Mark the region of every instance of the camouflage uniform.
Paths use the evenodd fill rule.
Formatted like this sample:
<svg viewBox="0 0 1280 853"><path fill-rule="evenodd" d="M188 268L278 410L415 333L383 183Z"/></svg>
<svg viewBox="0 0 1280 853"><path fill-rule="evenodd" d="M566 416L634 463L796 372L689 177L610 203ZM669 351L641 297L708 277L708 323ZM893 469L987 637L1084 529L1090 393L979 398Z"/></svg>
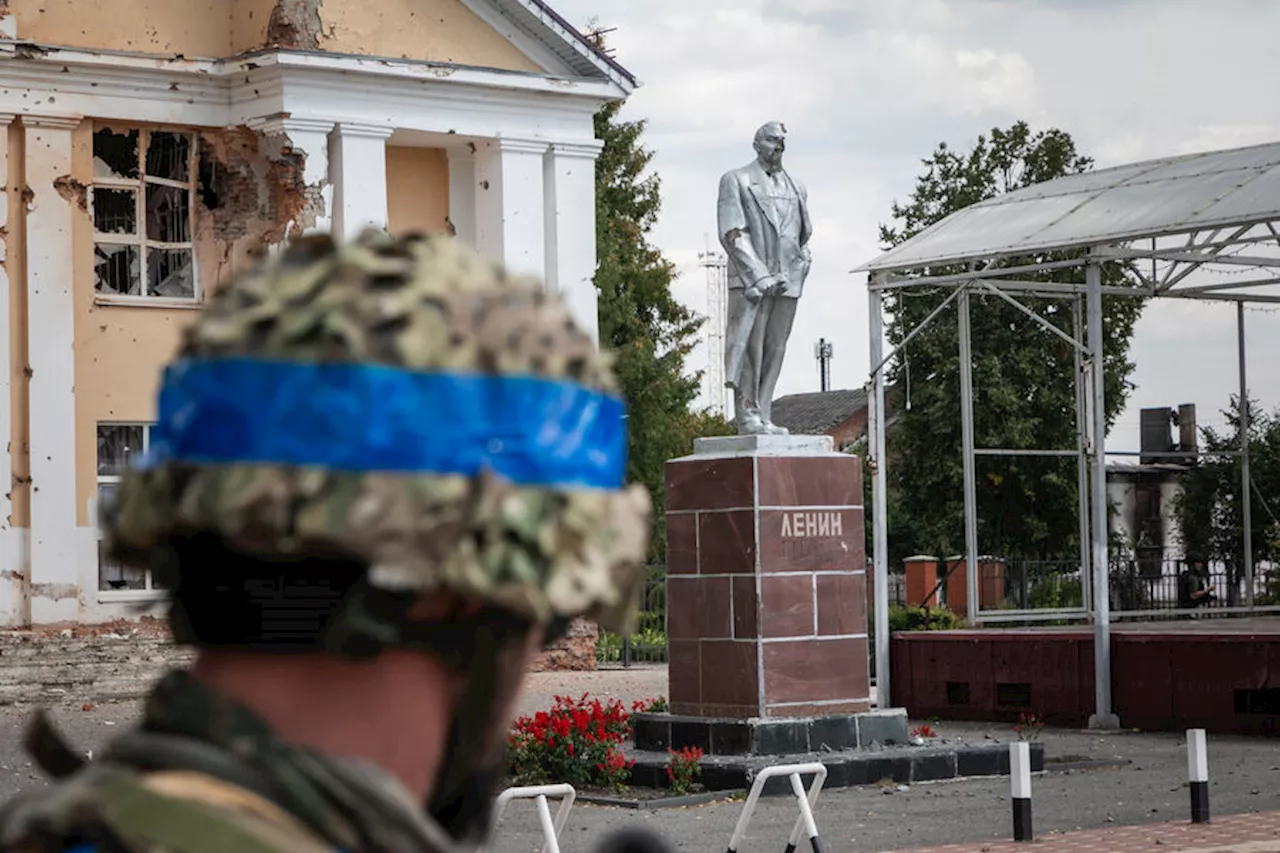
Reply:
<svg viewBox="0 0 1280 853"><path fill-rule="evenodd" d="M515 277L448 238L370 233L339 247L325 236L298 240L276 260L220 289L185 334L176 358L165 370L149 456L126 473L102 524L113 559L147 569L173 592L171 620L177 642L273 652L302 649L356 658L403 646L435 655L467 679L432 802L416 802L382 769L288 744L254 713L179 671L163 677L147 703L143 721L87 763L38 714L27 745L56 784L8 803L0 813L0 849L7 851L254 851L451 851L479 842L492 806L493 771L467 759L496 724L492 698L502 679L494 662L506 641L533 625L560 631L574 616L588 616L611 630L628 631L634 618L651 513L646 491L625 484L625 420L609 360L575 324L563 303L532 280ZM271 630L281 620L250 600L280 572L310 571L312 565L354 571L356 577L289 630ZM410 604L437 590L486 604L481 614L424 624L409 617ZM293 588L274 597L302 602L314 593Z"/></svg>

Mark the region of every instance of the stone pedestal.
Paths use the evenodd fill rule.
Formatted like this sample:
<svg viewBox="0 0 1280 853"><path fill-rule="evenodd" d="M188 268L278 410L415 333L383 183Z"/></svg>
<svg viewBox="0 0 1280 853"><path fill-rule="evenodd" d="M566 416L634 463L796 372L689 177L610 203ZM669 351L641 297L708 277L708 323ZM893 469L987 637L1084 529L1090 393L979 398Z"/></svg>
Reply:
<svg viewBox="0 0 1280 853"><path fill-rule="evenodd" d="M922 555L907 558L904 562L905 576L905 602L908 607L937 607L939 603L937 591L939 567L937 558Z"/></svg>
<svg viewBox="0 0 1280 853"><path fill-rule="evenodd" d="M670 708L673 715L738 719L853 715L870 709L861 459L834 451L829 436L738 436L697 440L694 455L669 461L666 468L667 610Z"/></svg>

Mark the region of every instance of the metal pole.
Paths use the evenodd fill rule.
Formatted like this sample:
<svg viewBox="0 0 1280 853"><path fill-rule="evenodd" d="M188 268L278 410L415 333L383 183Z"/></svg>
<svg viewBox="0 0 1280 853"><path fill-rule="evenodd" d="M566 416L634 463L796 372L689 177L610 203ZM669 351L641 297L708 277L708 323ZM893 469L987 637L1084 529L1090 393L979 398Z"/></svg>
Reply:
<svg viewBox="0 0 1280 853"><path fill-rule="evenodd" d="M873 475L873 555L876 685L879 708L889 707L891 701L890 678L889 589L887 558L887 532L885 430L885 398L883 376L878 366L872 376L873 391L869 403L869 451L875 462ZM881 366L883 347L883 322L881 296L877 291L869 291L870 359L872 364Z"/></svg>
<svg viewBox="0 0 1280 853"><path fill-rule="evenodd" d="M1109 511L1106 492L1106 434L1103 320L1100 265L1094 260L1086 266L1088 339L1092 372L1092 390L1091 411L1093 426L1093 466L1091 486L1093 581L1096 710L1089 720L1089 728L1114 729L1119 727L1119 719L1112 713L1111 696L1111 659L1109 613L1108 515Z"/></svg>
<svg viewBox="0 0 1280 853"><path fill-rule="evenodd" d="M972 361L970 333L970 293L966 286L959 297L959 349L962 416L962 439L966 560L966 587L967 591L966 616L968 623L972 626L977 624L979 586L977 574L977 520L973 412Z"/></svg>
<svg viewBox="0 0 1280 853"><path fill-rule="evenodd" d="M1252 554L1251 490L1249 440L1250 420L1248 405L1246 341L1245 336L1245 308L1243 302L1237 302L1237 317L1240 401L1242 517L1243 557L1245 573L1246 606L1251 609L1255 606L1254 569Z"/></svg>
<svg viewBox="0 0 1280 853"><path fill-rule="evenodd" d="M1089 474L1087 454L1088 412L1083 371L1084 362L1079 350L1074 350L1074 381L1077 441L1078 516L1079 526L1080 574L1082 598L1081 606L1087 610L1092 610L1092 592L1090 579L1091 551L1089 513ZM1072 298L1073 324L1073 336L1079 339L1083 328L1083 312L1080 296Z"/></svg>

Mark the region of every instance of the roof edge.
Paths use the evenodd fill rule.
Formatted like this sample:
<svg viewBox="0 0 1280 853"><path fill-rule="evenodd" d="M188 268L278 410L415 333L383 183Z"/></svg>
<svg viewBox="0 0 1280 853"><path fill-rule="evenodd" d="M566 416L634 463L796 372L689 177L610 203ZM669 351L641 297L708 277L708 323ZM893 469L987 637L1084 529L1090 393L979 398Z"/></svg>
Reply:
<svg viewBox="0 0 1280 853"><path fill-rule="evenodd" d="M1144 227L1109 233L1082 235L1076 239L1037 243L1028 237L1025 245L969 250L946 254L913 258L905 249L913 244L926 243L929 235L952 225L976 210L1008 204L1032 204L1051 198L1070 194L1066 192L1036 193L1037 189L1065 185L1087 176L1092 179L1123 170L1133 174L1110 185L1100 184L1080 205L1093 202L1108 192L1134 184L1145 183L1141 179L1156 170L1177 163L1227 156L1260 149L1277 149L1280 139L1269 142L1175 155L1169 155L1066 175L976 202L949 214L898 245L881 251L874 257L849 270L849 274L903 272L933 266L942 266L1075 249L1085 249L1132 241L1242 224L1274 221L1280 217L1280 203L1271 211L1259 210L1252 216L1239 215L1179 223L1168 223L1156 228L1152 222L1143 223ZM1243 166L1218 171L1244 171ZM1279 161L1273 161L1266 171L1276 168ZM895 257L903 255L911 259L898 261ZM1041 231L1050 227L1050 223L1041 227Z"/></svg>
<svg viewBox="0 0 1280 853"><path fill-rule="evenodd" d="M554 34L573 45L580 53L588 58L629 95L635 89L642 85L635 75L606 53L595 46L587 36L571 24L544 0L516 0L538 19Z"/></svg>

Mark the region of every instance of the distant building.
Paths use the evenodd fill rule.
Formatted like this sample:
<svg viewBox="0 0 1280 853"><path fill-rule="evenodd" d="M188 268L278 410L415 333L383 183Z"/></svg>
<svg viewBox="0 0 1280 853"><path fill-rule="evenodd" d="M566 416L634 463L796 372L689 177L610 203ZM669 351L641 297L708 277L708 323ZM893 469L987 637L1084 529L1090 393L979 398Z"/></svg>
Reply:
<svg viewBox="0 0 1280 853"><path fill-rule="evenodd" d="M868 408L867 395L865 389L855 389L788 395L773 401L772 420L776 425L787 428L793 435L832 435L837 450L845 450L867 434Z"/></svg>
<svg viewBox="0 0 1280 853"><path fill-rule="evenodd" d="M1128 555L1139 559L1144 574L1159 574L1158 564L1163 561L1179 561L1183 559L1181 536L1174 515L1174 506L1182 491L1181 476L1195 464L1195 458L1185 455L1198 451L1195 405L1185 404L1176 409L1150 408L1141 411L1140 456L1137 462L1112 462L1107 465L1107 494L1111 504L1110 533L1123 542Z"/></svg>

